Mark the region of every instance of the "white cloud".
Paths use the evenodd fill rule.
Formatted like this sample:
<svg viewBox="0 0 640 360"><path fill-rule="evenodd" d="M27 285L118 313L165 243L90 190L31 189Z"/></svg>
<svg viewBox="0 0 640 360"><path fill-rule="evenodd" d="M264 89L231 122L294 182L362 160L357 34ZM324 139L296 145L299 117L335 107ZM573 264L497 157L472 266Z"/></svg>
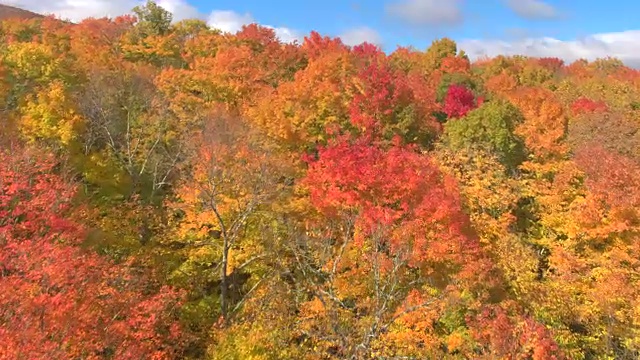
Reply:
<svg viewBox="0 0 640 360"><path fill-rule="evenodd" d="M618 58L630 66L640 66L640 30L630 30L622 32L594 34L581 39L566 41L548 37L540 38L531 38L513 41L491 40L464 40L458 41L458 47L466 52L470 57L475 58L486 55L492 57L498 55L523 55L539 57L558 57L568 62L580 59L594 60L597 58L614 57Z"/></svg>
<svg viewBox="0 0 640 360"><path fill-rule="evenodd" d="M391 4L386 7L386 12L390 15L414 25L450 25L460 23L462 20L461 0L402 0L402 1Z"/></svg>
<svg viewBox="0 0 640 360"><path fill-rule="evenodd" d="M287 43L293 43L294 41L303 42L304 36L297 31L289 28L283 27L278 27L272 28L274 27L266 26L273 29L276 35L282 42Z"/></svg>
<svg viewBox="0 0 640 360"><path fill-rule="evenodd" d="M506 0L506 3L509 8L519 16L528 19L547 19L556 18L558 15L558 11L552 6L540 0Z"/></svg>
<svg viewBox="0 0 640 360"><path fill-rule="evenodd" d="M202 19L203 15L193 6L183 0L157 0L156 2L157 4L173 14L173 21L179 21L187 19L193 19L195 18Z"/></svg>
<svg viewBox="0 0 640 360"><path fill-rule="evenodd" d="M215 10L210 13L208 20L208 24L210 27L218 29L224 32L234 33L241 30L242 26L251 24L256 22L250 13L241 14L228 10ZM296 31L292 29L284 27L274 27L270 25L260 24L263 26L274 30L275 34L281 41L290 43L296 40L301 41L304 37Z"/></svg>
<svg viewBox="0 0 640 360"><path fill-rule="evenodd" d="M367 42L376 45L382 45L382 39L378 32L368 27L363 26L363 27L354 28L349 30L345 32L339 36L344 44L351 46L362 44L363 42Z"/></svg>
<svg viewBox="0 0 640 360"><path fill-rule="evenodd" d="M208 18L208 24L210 27L218 29L224 32L234 33L241 30L242 26L251 24L255 22L253 18L250 14L239 14L233 11L221 10L217 10L211 12Z"/></svg>

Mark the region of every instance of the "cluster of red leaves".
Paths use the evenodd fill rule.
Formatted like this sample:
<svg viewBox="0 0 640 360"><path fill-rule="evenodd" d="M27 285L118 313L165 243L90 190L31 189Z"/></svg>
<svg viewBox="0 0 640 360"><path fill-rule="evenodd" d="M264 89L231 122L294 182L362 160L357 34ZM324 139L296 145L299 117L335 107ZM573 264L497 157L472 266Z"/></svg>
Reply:
<svg viewBox="0 0 640 360"><path fill-rule="evenodd" d="M354 125L368 129L374 130L380 127L382 118L392 114L394 109L398 104L399 97L406 96L407 88L400 82L396 83L391 69L377 62L374 62L362 70L358 77L364 86L362 93L357 93L354 97L350 108L351 120Z"/></svg>
<svg viewBox="0 0 640 360"><path fill-rule="evenodd" d="M608 205L619 207L640 205L640 166L631 159L625 157L614 153L596 144L590 144L581 148L576 151L575 160L578 165L587 174L586 184L588 188L606 201Z"/></svg>
<svg viewBox="0 0 640 360"><path fill-rule="evenodd" d="M166 359L176 354L180 331L179 326L171 323L171 316L167 309L176 305L180 297L170 289L162 289L154 295L144 295L149 280L124 266L115 266L94 253L85 251L78 246L82 238L81 228L65 218L74 191L62 178L54 174L54 163L51 158L34 161L22 155L24 150L16 152L0 152L0 359L61 359L74 358L95 359L110 355L119 359Z"/></svg>
<svg viewBox="0 0 640 360"><path fill-rule="evenodd" d="M444 102L443 110L449 118L457 118L465 116L470 111L474 109L478 106L475 96L471 90L462 85L454 84L449 87Z"/></svg>
<svg viewBox="0 0 640 360"><path fill-rule="evenodd" d="M319 151L319 159L311 163L304 183L309 187L311 200L318 210L328 216L337 216L354 211L358 212L357 225L359 231L358 242L373 234L381 235L390 242L390 250L410 248L408 260L413 263L429 260L437 262L449 260L460 261L476 249L477 242L465 232L469 221L462 211L457 185L453 179L443 175L429 158L416 152L411 148L396 144L388 149L383 149L362 139L352 141L345 139Z"/></svg>
<svg viewBox="0 0 640 360"><path fill-rule="evenodd" d="M552 57L543 57L545 58L541 58L537 59L538 64L543 67L554 72L559 71L564 65L564 60L558 58Z"/></svg>
<svg viewBox="0 0 640 360"><path fill-rule="evenodd" d="M387 58L385 54L379 47L375 45L370 43L364 42L364 43L357 45L352 48L352 52L356 57L357 59L362 60L382 59Z"/></svg>
<svg viewBox="0 0 640 360"><path fill-rule="evenodd" d="M575 116L587 113L604 112L608 111L607 105L602 101L595 101L585 97L581 97L573 102L571 105L571 110L573 115Z"/></svg>
<svg viewBox="0 0 640 360"><path fill-rule="evenodd" d="M529 317L519 316L511 316L502 306L486 306L475 318L467 320L472 326L472 335L482 344L485 353L493 358L506 359L558 360L564 358L550 332L542 325Z"/></svg>
<svg viewBox="0 0 640 360"><path fill-rule="evenodd" d="M371 135L378 136L385 126L394 124L397 120L392 116L411 106L416 113L416 118L422 122L415 125L423 130L437 128L437 123L430 115L435 108L435 93L422 78L413 74L406 74L393 68L389 62L380 58L381 51L373 45L365 44L353 49L358 56L369 59L369 63L363 66L356 78L356 82L361 86L352 99L350 106L350 118L352 123Z"/></svg>

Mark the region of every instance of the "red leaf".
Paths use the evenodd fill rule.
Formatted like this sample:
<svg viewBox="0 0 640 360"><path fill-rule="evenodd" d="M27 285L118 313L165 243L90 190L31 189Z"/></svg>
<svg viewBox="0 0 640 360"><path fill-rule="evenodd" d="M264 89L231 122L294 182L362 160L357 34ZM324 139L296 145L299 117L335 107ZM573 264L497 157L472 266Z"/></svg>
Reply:
<svg viewBox="0 0 640 360"><path fill-rule="evenodd" d="M449 118L458 118L466 115L470 111L477 107L475 96L471 90L462 85L453 84L449 87L444 102L444 111Z"/></svg>

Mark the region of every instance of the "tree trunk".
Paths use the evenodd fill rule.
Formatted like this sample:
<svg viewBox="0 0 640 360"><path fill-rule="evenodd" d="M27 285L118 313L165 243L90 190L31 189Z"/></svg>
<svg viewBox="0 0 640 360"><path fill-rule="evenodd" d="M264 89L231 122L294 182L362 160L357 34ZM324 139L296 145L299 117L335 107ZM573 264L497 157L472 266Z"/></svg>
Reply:
<svg viewBox="0 0 640 360"><path fill-rule="evenodd" d="M220 292L220 306L221 314L226 325L228 314L228 305L227 301L228 297L228 283L227 270L228 260L229 244L228 237L224 235L223 240L223 245L221 273Z"/></svg>

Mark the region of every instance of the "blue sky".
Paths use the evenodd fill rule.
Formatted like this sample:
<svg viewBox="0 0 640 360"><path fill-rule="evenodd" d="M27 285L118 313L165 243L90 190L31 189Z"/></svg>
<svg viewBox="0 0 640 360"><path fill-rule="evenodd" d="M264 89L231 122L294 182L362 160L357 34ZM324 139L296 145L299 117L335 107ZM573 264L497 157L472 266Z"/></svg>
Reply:
<svg viewBox="0 0 640 360"><path fill-rule="evenodd" d="M254 22L273 27L283 41L300 40L312 30L331 36L341 36L344 42L353 45L365 40L378 44L388 51L393 51L399 45L424 49L436 38L445 36L453 38L471 57L519 54L538 56L555 56L571 61L581 58L593 59L613 55L634 66L640 66L640 26L637 22L637 15L640 11L640 2L629 0L424 0L329 0L313 1L271 0L157 0L157 3L174 13L176 20L197 17L208 21L210 25L231 32L237 31L243 24ZM85 17L117 16L127 12L144 0L0 0L0 3L16 6L42 13L50 13L73 20L79 20Z"/></svg>
<svg viewBox="0 0 640 360"><path fill-rule="evenodd" d="M325 0L321 1L263 0L218 0L214 2L201 0L193 0L192 4L205 14L215 10L231 10L241 14L249 13L258 22L274 26L291 28L305 34L314 29L322 33L338 35L356 27L366 26L379 32L385 45L393 47L397 44L423 47L435 37L449 36L455 39L481 39L486 38L511 40L515 37L530 36L548 36L564 40L569 40L597 33L629 30L638 25L636 16L630 15L640 13L640 2L629 0L598 1L594 0L549 0L545 3L557 10L557 17L524 18L509 7L509 1L501 0L474 0L460 1L461 22L453 24L440 24L434 26L410 24L388 13L389 6L403 1L376 0L356 1ZM439 0L440 3L455 2L451 0Z"/></svg>

